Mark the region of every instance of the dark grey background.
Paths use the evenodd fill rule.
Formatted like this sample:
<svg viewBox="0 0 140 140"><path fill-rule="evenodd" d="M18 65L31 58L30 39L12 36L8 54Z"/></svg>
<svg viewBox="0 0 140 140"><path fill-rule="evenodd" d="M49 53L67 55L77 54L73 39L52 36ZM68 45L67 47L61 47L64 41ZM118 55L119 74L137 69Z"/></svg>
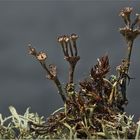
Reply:
<svg viewBox="0 0 140 140"><path fill-rule="evenodd" d="M80 36L78 43L79 52L81 59L77 66L76 77L76 82L77 82L85 78L89 73L90 68L95 64L97 58L107 53L110 57L111 73L115 74L115 67L120 64L121 59L124 57L126 49L125 43L122 37L118 32L118 28L123 26L122 20L118 15L120 9L126 6L132 6L135 12L140 13L140 1L112 1L99 0L95 1L57 1L15 1L1 0L0 3L0 112L5 115L9 114L8 108L11 104L17 108L18 112L23 113L27 107L31 107L33 112L37 112L41 115L47 116L55 110L63 105L60 97L58 96L57 91L52 82L46 79L44 70L42 69L37 61L27 54L27 46L28 42L32 42L33 46L38 50L42 50L47 52L49 57L48 59L48 63L57 64L60 78L64 84L67 80L67 64L63 59L63 55L60 47L56 40L58 35L76 33ZM128 89L128 97L130 102L126 109L129 114L135 114L135 120L140 117L139 107L140 103L140 85L139 87L140 79L139 75L140 67L140 63L139 59L140 53L140 38L138 38L135 43L132 58L132 63L130 71L132 77L137 78L132 81Z"/></svg>

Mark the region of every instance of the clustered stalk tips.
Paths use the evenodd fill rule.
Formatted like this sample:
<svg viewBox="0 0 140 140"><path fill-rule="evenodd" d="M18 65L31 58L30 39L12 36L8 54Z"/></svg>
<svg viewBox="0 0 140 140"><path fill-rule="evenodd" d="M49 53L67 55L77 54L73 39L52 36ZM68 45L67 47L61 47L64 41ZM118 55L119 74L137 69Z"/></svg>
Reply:
<svg viewBox="0 0 140 140"><path fill-rule="evenodd" d="M123 19L125 24L125 27L121 28L120 27L120 32L125 38L127 42L131 40L131 41L135 41L134 40L140 33L140 27L139 29L140 21L140 15L138 14L136 14L136 17L134 21L132 22L130 17L133 10L133 8L127 7L125 7L125 8L121 10L120 15Z"/></svg>
<svg viewBox="0 0 140 140"><path fill-rule="evenodd" d="M125 24L129 27L130 25L131 19L130 21L130 16L133 9L134 8L129 7L125 7L125 8L121 10L119 15L124 19Z"/></svg>
<svg viewBox="0 0 140 140"><path fill-rule="evenodd" d="M66 35L60 36L58 38L58 42L61 44L64 55L64 59L69 62L69 79L68 83L73 83L74 73L75 67L77 63L80 58L81 57L77 56L78 54L76 42L77 38L78 40L78 35L74 34L71 34L71 36Z"/></svg>

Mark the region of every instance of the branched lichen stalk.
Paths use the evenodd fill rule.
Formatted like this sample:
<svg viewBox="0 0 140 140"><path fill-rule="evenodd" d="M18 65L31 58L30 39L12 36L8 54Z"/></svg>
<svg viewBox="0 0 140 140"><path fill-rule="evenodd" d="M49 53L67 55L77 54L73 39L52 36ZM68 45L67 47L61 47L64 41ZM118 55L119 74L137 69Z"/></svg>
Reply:
<svg viewBox="0 0 140 140"><path fill-rule="evenodd" d="M64 106L56 111L48 117L46 122L42 121L35 121L30 118L26 118L26 122L28 122L27 132L31 133L33 138L58 139L97 139L139 139L139 121L137 126L133 121L131 116L128 117L124 111L124 106L127 102L126 94L127 82L129 82L131 78L129 76L129 70L134 39L140 34L139 28L134 26L140 21L140 17L137 15L136 19L132 23L130 16L133 8L127 7L122 9L120 13L125 23L125 27L120 29L120 32L123 36L126 42L127 46L127 54L120 64L117 68L118 75L111 75L108 79L107 75L110 70L109 60L107 55L97 59L97 64L92 67L90 71L90 75L84 80L79 82L79 89L77 92L75 88L74 78L74 74L75 68L77 63L80 58L77 54L77 48L76 43L77 35L73 34L69 36L65 35L58 38L58 42L61 44L62 50L64 54L64 59L68 62L69 66L68 76L68 81L65 86L66 100L63 94L63 89L59 80L57 76L57 70L55 65L48 65L45 61L47 57L46 53L40 52L38 54L34 48L30 48L30 54L34 55L48 75L47 74L48 79L53 80L63 100L65 101ZM13 118L15 114L18 115L14 109ZM28 114L30 110L26 110L26 114ZM24 138L21 132L21 137L17 138ZM16 122L15 126L20 125ZM35 118L35 120L40 120L40 118L38 119ZM13 122L12 127L13 129Z"/></svg>
<svg viewBox="0 0 140 140"><path fill-rule="evenodd" d="M45 69L49 76L49 79L53 80L53 81L58 89L58 93L59 93L64 103L66 100L66 98L63 92L61 83L60 82L57 76L52 75L47 67L45 63L41 63L40 61L41 66Z"/></svg>
<svg viewBox="0 0 140 140"><path fill-rule="evenodd" d="M140 15L138 14L136 14L136 18L133 23L132 21L131 23L131 18L130 18L133 8L129 7L125 7L125 8L121 10L120 15L123 19L125 24L125 27L121 28L120 27L120 32L123 36L127 44L127 55L125 59L122 64L121 66L120 64L119 72L121 73L120 76L121 74L120 81L121 79L121 84L120 84L123 97L123 102L127 101L126 96L126 92L127 80L130 80L129 74L129 70L131 59L132 50L133 46L133 43L137 36L140 34L139 25L138 25L140 21ZM135 28L133 27L138 26Z"/></svg>
<svg viewBox="0 0 140 140"><path fill-rule="evenodd" d="M42 52L39 52L39 53L34 49L36 48L32 48L30 43L29 46L29 54L34 55L32 56L36 56L35 57L39 62L43 68L44 70L45 68L45 72L46 71L48 75L48 79L53 80L53 81L58 89L58 93L59 93L61 97L64 102L66 101L66 98L62 89L62 86L57 76L56 67L54 66L50 67L50 69L48 68L45 61L46 61L47 57L46 53Z"/></svg>
<svg viewBox="0 0 140 140"><path fill-rule="evenodd" d="M64 59L69 62L69 66L68 79L68 83L70 84L74 82L73 79L74 79L74 75L75 67L77 63L77 62L80 58L81 57L77 56L77 50L76 41L78 37L76 34L71 34L71 36L66 35L60 36L58 38L58 42L61 44L64 55Z"/></svg>

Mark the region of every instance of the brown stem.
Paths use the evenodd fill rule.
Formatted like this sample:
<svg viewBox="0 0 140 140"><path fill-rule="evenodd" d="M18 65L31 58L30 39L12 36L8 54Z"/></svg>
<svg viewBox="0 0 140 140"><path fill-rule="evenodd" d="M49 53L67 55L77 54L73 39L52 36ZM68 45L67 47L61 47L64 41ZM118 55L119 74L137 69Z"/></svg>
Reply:
<svg viewBox="0 0 140 140"><path fill-rule="evenodd" d="M39 61L42 67L45 69L49 76L53 76L52 75L44 62L41 62Z"/></svg>
<svg viewBox="0 0 140 140"><path fill-rule="evenodd" d="M42 67L45 69L49 76L51 80L53 80L55 84L58 89L58 93L59 93L61 97L64 102L66 101L66 98L63 92L61 83L60 82L57 76L52 75L51 73L44 62L41 62L39 61Z"/></svg>
<svg viewBox="0 0 140 140"><path fill-rule="evenodd" d="M133 45L133 40L128 40L127 43L128 48L126 49L128 49L127 52L127 59L126 57L127 63L126 61L127 65L127 67L126 74L125 72L122 76L123 80L121 85L121 89L123 97L123 102L124 104L127 103L126 92L127 81L128 75L127 77L129 70L131 57Z"/></svg>
<svg viewBox="0 0 140 140"><path fill-rule="evenodd" d="M54 80L54 82L56 85L58 89L58 93L59 93L64 103L66 100L66 98L63 92L61 83L60 82L57 76L56 76Z"/></svg>
<svg viewBox="0 0 140 140"><path fill-rule="evenodd" d="M73 83L74 73L75 68L75 64L71 64L70 62L69 71L69 83Z"/></svg>
<svg viewBox="0 0 140 140"><path fill-rule="evenodd" d="M71 54L71 56L73 56L73 52L71 42L69 40L69 46Z"/></svg>
<svg viewBox="0 0 140 140"><path fill-rule="evenodd" d="M65 56L69 57L67 56L69 56L68 49L68 45L66 41L65 43Z"/></svg>
<svg viewBox="0 0 140 140"><path fill-rule="evenodd" d="M63 41L61 44L64 55L66 55L64 44Z"/></svg>
<svg viewBox="0 0 140 140"><path fill-rule="evenodd" d="M127 59L128 65L127 74L129 70L131 57L133 45L133 40L130 40L128 41L127 42L128 49L127 47L128 51L127 49Z"/></svg>
<svg viewBox="0 0 140 140"><path fill-rule="evenodd" d="M73 46L75 50L75 56L77 56L77 51L76 42L77 41L73 40Z"/></svg>

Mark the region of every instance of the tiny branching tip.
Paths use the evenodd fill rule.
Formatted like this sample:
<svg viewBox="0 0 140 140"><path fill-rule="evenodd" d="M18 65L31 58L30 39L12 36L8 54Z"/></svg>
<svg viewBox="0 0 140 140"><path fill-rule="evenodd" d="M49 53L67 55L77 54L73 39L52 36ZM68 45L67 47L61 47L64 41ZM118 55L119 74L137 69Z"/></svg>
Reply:
<svg viewBox="0 0 140 140"><path fill-rule="evenodd" d="M37 55L36 49L32 47L31 43L29 43L28 46L28 54L35 56Z"/></svg>
<svg viewBox="0 0 140 140"><path fill-rule="evenodd" d="M76 40L80 37L76 34L74 33L73 34L72 33L70 37L72 40Z"/></svg>

